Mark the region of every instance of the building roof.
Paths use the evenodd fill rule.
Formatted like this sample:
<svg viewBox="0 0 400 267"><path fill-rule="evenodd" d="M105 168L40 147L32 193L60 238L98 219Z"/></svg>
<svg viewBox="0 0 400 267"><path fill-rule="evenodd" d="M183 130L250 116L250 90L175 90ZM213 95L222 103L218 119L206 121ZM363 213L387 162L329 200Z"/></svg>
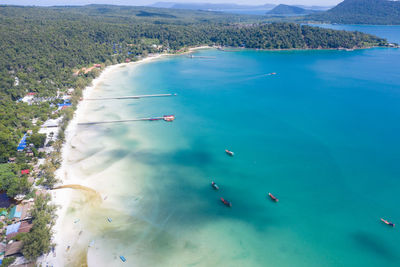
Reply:
<svg viewBox="0 0 400 267"><path fill-rule="evenodd" d="M24 135L21 140L17 148L18 151L20 151L24 150L27 144L26 143L27 134L24 134Z"/></svg>
<svg viewBox="0 0 400 267"><path fill-rule="evenodd" d="M8 212L6 210L2 210L0 213L0 216L4 216L8 215Z"/></svg>
<svg viewBox="0 0 400 267"><path fill-rule="evenodd" d="M20 218L21 218L23 209L22 205L16 205L18 206L14 206L11 210L9 215L9 219Z"/></svg>
<svg viewBox="0 0 400 267"><path fill-rule="evenodd" d="M2 243L0 243L0 255L5 252L6 248L6 244Z"/></svg>
<svg viewBox="0 0 400 267"><path fill-rule="evenodd" d="M11 243L6 246L5 257L15 255L20 253L23 246L23 242L21 241L16 241Z"/></svg>
<svg viewBox="0 0 400 267"><path fill-rule="evenodd" d="M12 224L7 226L6 231L7 238L10 234L17 233L18 233L18 231L21 225L21 222L17 222L19 223Z"/></svg>
<svg viewBox="0 0 400 267"><path fill-rule="evenodd" d="M66 102L65 100L65 102L57 104L59 108L60 107L68 107L73 105L69 102Z"/></svg>
<svg viewBox="0 0 400 267"><path fill-rule="evenodd" d="M21 174L23 175L24 174L29 174L30 170L28 169L23 169L25 170L21 170Z"/></svg>
<svg viewBox="0 0 400 267"><path fill-rule="evenodd" d="M26 221L22 221L24 222L21 222L14 224L13 225L17 225L18 227L17 231L14 230L16 229L12 229L14 232L8 234L6 233L7 240L8 239L10 239L14 237L19 233L28 233L31 229L33 226L33 224ZM7 228L7 232L9 228L12 225L8 226Z"/></svg>
<svg viewBox="0 0 400 267"><path fill-rule="evenodd" d="M21 214L21 220L27 219L27 218L31 217L30 211L31 207L35 204L32 202L27 202L22 205Z"/></svg>
<svg viewBox="0 0 400 267"><path fill-rule="evenodd" d="M29 262L31 263L24 263L16 265L13 265L13 267L34 267L36 266L34 262Z"/></svg>

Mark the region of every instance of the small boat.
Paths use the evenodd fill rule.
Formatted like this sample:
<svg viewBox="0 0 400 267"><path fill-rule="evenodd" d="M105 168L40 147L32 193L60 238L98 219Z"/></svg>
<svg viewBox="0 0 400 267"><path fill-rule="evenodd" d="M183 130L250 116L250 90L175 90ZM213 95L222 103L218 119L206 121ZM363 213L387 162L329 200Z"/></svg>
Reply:
<svg viewBox="0 0 400 267"><path fill-rule="evenodd" d="M107 217L108 222L112 223L110 222L112 222L112 219L109 217Z"/></svg>
<svg viewBox="0 0 400 267"><path fill-rule="evenodd" d="M217 184L213 181L212 181L211 185L215 190L219 190L219 188Z"/></svg>
<svg viewBox="0 0 400 267"><path fill-rule="evenodd" d="M175 116L173 115L164 115L163 117L164 121L171 122L175 120Z"/></svg>
<svg viewBox="0 0 400 267"><path fill-rule="evenodd" d="M273 195L270 193L268 193L269 197L275 202L278 202L279 201L278 198L277 198Z"/></svg>
<svg viewBox="0 0 400 267"><path fill-rule="evenodd" d="M231 151L227 149L225 149L226 154L228 154L230 156L234 156L234 152Z"/></svg>
<svg viewBox="0 0 400 267"><path fill-rule="evenodd" d="M156 121L161 120L161 118L150 118L149 121Z"/></svg>
<svg viewBox="0 0 400 267"><path fill-rule="evenodd" d="M122 262L126 262L126 258L124 256L120 256L120 258Z"/></svg>
<svg viewBox="0 0 400 267"><path fill-rule="evenodd" d="M381 217L381 221L387 225L390 226L395 227L395 224L386 220L382 218Z"/></svg>
<svg viewBox="0 0 400 267"><path fill-rule="evenodd" d="M74 221L75 224L79 222L81 220L79 219L78 219Z"/></svg>
<svg viewBox="0 0 400 267"><path fill-rule="evenodd" d="M221 202L222 200L223 204L229 207L233 207L232 206L231 202L228 201L221 197Z"/></svg>
<svg viewBox="0 0 400 267"><path fill-rule="evenodd" d="M266 76L275 75L278 73L273 72L271 73L266 74Z"/></svg>

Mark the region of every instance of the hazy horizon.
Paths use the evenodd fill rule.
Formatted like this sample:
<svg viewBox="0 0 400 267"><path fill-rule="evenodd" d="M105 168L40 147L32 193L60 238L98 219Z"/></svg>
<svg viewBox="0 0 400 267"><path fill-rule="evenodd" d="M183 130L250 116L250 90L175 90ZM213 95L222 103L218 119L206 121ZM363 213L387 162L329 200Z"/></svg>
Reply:
<svg viewBox="0 0 400 267"><path fill-rule="evenodd" d="M335 5L343 1L341 0L327 0L323 1L319 0L168 0L164 1L150 0L34 0L3 0L0 4L11 5L26 5L43 6L66 5L77 5L100 4L125 5L138 6L148 5L153 4L159 2L168 2L191 3L213 3L218 4L229 3L245 5L252 5L275 4L304 5L330 6Z"/></svg>

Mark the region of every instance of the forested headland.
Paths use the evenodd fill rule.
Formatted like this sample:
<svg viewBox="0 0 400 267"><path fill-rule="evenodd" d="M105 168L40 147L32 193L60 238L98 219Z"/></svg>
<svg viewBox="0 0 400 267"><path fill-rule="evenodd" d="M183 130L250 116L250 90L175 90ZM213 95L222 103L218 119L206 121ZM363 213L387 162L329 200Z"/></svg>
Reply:
<svg viewBox="0 0 400 267"><path fill-rule="evenodd" d="M344 24L360 24L383 25L400 25L400 1L380 0L345 0L333 8L327 11L310 15L306 19L317 20L315 21Z"/></svg>

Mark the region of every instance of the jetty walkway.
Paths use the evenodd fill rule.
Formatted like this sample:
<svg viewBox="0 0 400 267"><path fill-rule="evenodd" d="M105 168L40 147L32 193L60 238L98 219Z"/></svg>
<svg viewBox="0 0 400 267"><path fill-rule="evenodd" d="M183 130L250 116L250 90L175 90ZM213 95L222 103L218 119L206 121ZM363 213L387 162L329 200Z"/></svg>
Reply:
<svg viewBox="0 0 400 267"><path fill-rule="evenodd" d="M138 99L143 98L160 97L164 97L177 96L177 94L175 93L173 94L153 94L145 95L127 96L113 97L95 98L86 98L83 100L88 100L92 101L97 100L105 100L122 99Z"/></svg>
<svg viewBox="0 0 400 267"><path fill-rule="evenodd" d="M176 119L174 115L165 115L161 117L137 118L135 119L133 119L115 120L107 121L87 122L81 123L76 123L79 125L93 125L98 124L117 123L127 122L142 121L156 121L163 120L169 122L171 122Z"/></svg>

